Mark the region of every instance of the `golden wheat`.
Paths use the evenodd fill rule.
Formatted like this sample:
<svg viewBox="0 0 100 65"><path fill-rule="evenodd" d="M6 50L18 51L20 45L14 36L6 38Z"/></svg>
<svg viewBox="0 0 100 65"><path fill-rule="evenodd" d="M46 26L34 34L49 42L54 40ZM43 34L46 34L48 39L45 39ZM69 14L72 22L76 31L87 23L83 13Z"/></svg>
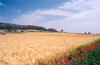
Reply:
<svg viewBox="0 0 100 65"><path fill-rule="evenodd" d="M58 59L63 58L64 55L69 53L69 50L70 52L72 48L75 48L81 45L89 43L100 38L100 36L98 35L90 35L92 34L88 35L83 34L69 33L25 33L23 34L12 34L0 35L0 65L40 65L41 63L45 64L49 62L51 62L52 63L54 59Z"/></svg>

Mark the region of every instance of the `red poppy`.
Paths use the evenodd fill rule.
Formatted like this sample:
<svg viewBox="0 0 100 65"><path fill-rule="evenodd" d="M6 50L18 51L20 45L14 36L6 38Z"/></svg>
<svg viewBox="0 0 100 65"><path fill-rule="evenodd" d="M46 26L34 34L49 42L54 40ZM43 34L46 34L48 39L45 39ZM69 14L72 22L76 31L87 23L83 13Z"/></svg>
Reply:
<svg viewBox="0 0 100 65"><path fill-rule="evenodd" d="M77 56L77 53L75 53L75 56Z"/></svg>
<svg viewBox="0 0 100 65"><path fill-rule="evenodd" d="M85 59L85 57L82 58Z"/></svg>
<svg viewBox="0 0 100 65"><path fill-rule="evenodd" d="M81 58L79 59L84 59L82 58Z"/></svg>
<svg viewBox="0 0 100 65"><path fill-rule="evenodd" d="M69 62L72 60L68 59Z"/></svg>
<svg viewBox="0 0 100 65"><path fill-rule="evenodd" d="M98 44L94 44L94 47L98 47Z"/></svg>
<svg viewBox="0 0 100 65"><path fill-rule="evenodd" d="M70 56L74 55L72 54L71 52Z"/></svg>
<svg viewBox="0 0 100 65"><path fill-rule="evenodd" d="M71 61L69 62L73 62L75 61Z"/></svg>
<svg viewBox="0 0 100 65"><path fill-rule="evenodd" d="M78 53L79 55L82 50L79 50Z"/></svg>
<svg viewBox="0 0 100 65"><path fill-rule="evenodd" d="M90 47L91 49L95 49L91 46Z"/></svg>
<svg viewBox="0 0 100 65"><path fill-rule="evenodd" d="M82 55L86 56L86 53L82 53Z"/></svg>
<svg viewBox="0 0 100 65"><path fill-rule="evenodd" d="M86 49L84 48L82 49L83 53Z"/></svg>
<svg viewBox="0 0 100 65"><path fill-rule="evenodd" d="M100 44L100 39L99 42Z"/></svg>
<svg viewBox="0 0 100 65"><path fill-rule="evenodd" d="M90 54L92 54L91 52Z"/></svg>
<svg viewBox="0 0 100 65"><path fill-rule="evenodd" d="M86 54L83 55L86 56Z"/></svg>
<svg viewBox="0 0 100 65"><path fill-rule="evenodd" d="M67 56L64 60L64 62L67 62Z"/></svg>
<svg viewBox="0 0 100 65"><path fill-rule="evenodd" d="M88 61L86 59L83 60Z"/></svg>
<svg viewBox="0 0 100 65"><path fill-rule="evenodd" d="M62 63L64 61L59 61L59 63Z"/></svg>
<svg viewBox="0 0 100 65"><path fill-rule="evenodd" d="M93 57L95 57L94 55Z"/></svg>
<svg viewBox="0 0 100 65"><path fill-rule="evenodd" d="M68 59L70 63L71 62L75 62L72 60Z"/></svg>
<svg viewBox="0 0 100 65"><path fill-rule="evenodd" d="M78 50L75 51L78 52Z"/></svg>
<svg viewBox="0 0 100 65"><path fill-rule="evenodd" d="M72 58L73 61L77 59L73 58Z"/></svg>
<svg viewBox="0 0 100 65"><path fill-rule="evenodd" d="M91 47L88 47L88 51L90 48Z"/></svg>
<svg viewBox="0 0 100 65"><path fill-rule="evenodd" d="M55 65L57 65L56 63Z"/></svg>

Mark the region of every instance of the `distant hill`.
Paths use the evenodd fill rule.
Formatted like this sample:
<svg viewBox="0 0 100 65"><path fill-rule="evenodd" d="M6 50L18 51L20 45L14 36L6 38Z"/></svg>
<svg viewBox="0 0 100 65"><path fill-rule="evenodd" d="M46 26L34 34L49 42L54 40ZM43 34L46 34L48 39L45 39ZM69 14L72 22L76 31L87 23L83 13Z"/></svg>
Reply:
<svg viewBox="0 0 100 65"><path fill-rule="evenodd" d="M0 29L8 29L6 30L14 29L18 29L23 30L30 29L39 30L48 31L57 32L57 30L53 28L47 29L41 26L28 25L21 25L8 23L4 23L0 22Z"/></svg>

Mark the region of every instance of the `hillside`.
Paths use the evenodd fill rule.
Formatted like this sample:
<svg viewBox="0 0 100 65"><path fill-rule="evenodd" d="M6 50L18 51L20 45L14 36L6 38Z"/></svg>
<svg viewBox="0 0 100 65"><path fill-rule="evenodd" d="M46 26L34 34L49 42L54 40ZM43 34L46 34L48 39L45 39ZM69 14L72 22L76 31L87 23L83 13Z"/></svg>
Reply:
<svg viewBox="0 0 100 65"><path fill-rule="evenodd" d="M30 29L39 30L48 31L57 32L57 30L55 29L50 29L52 28L48 29L47 29L41 26L28 25L21 25L8 23L4 23L0 22L0 29L8 29L6 30L17 29L23 30Z"/></svg>

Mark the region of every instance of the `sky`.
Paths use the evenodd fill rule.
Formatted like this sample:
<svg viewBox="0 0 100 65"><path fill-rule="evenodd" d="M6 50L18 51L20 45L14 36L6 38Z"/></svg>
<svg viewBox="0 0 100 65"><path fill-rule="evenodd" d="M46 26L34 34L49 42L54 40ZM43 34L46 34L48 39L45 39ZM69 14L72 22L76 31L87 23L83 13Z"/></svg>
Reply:
<svg viewBox="0 0 100 65"><path fill-rule="evenodd" d="M0 0L0 22L9 23L11 23L23 25L31 25L42 26L48 29L49 28L54 28L58 30L59 31L64 30L64 32L69 32L82 33L86 32L89 33L87 32L96 33L94 34L100 33L100 23L99 25L100 19L100 0Z"/></svg>

